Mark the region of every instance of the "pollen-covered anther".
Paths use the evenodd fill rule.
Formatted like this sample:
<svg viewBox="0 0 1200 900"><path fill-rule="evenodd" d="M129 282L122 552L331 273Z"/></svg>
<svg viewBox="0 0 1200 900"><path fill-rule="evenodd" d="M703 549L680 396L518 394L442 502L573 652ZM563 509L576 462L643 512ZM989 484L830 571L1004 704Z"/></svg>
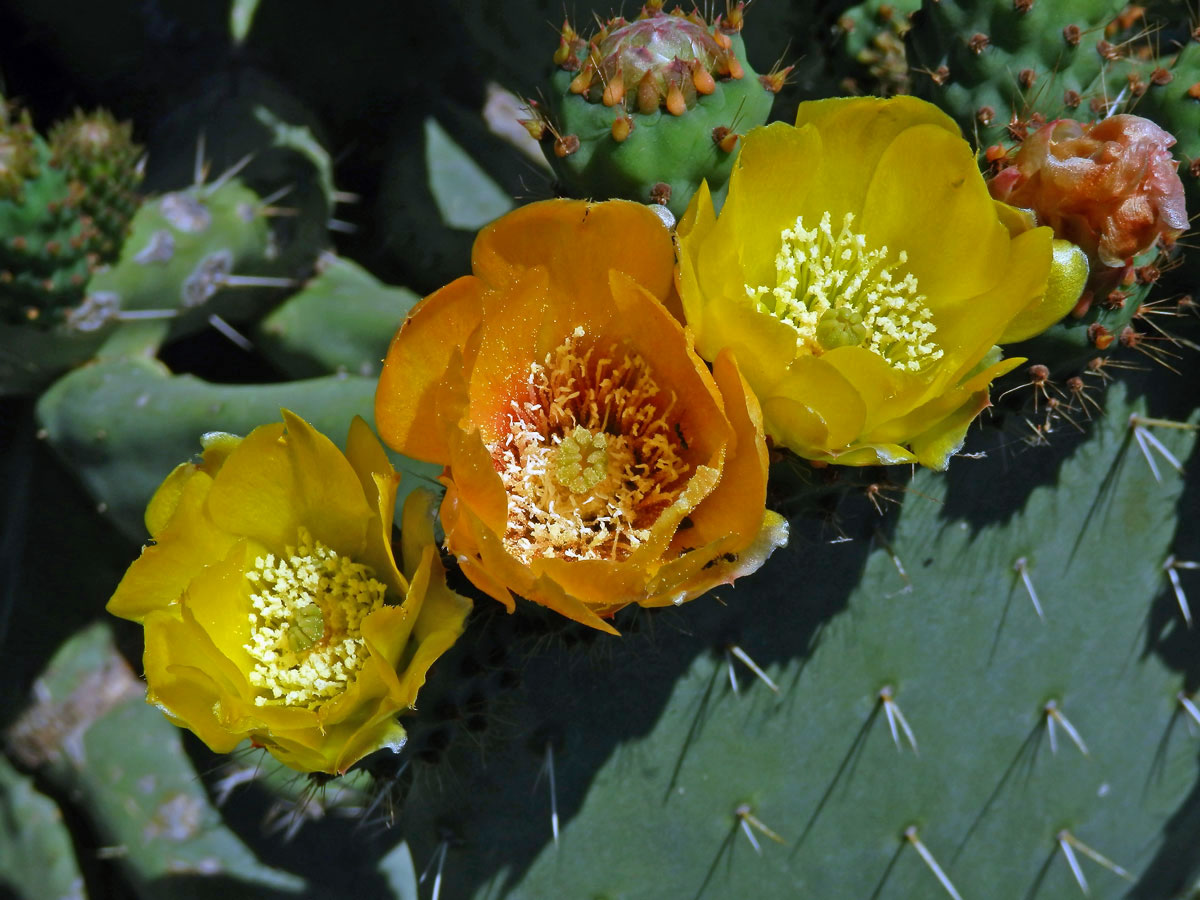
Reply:
<svg viewBox="0 0 1200 900"><path fill-rule="evenodd" d="M488 444L508 496L508 524L504 539L506 550L527 563L536 558L623 559L646 540L658 515L679 497L690 469L673 414L675 396L659 388L649 364L638 354L619 344L591 342L581 326L541 362L532 364L520 400L510 401L507 432Z"/></svg>
<svg viewBox="0 0 1200 900"><path fill-rule="evenodd" d="M860 346L878 355L895 369L918 373L943 356L943 351L932 338L937 330L914 275L904 272L908 257L903 251L893 256L886 246L869 248L866 236L853 230L854 214L847 213L838 234L833 232L828 211L816 228L806 230L802 217L781 233L781 245L776 257L776 286L746 286L747 294L761 309L795 328L799 350L817 355L844 346Z"/></svg>
<svg viewBox="0 0 1200 900"><path fill-rule="evenodd" d="M284 706L314 709L344 692L369 655L360 628L367 615L383 605L387 587L374 578L374 570L335 552L300 528L297 547L287 547L284 556L277 558L272 554L258 558L246 577L255 592L250 596L254 612L249 614L250 642L243 646L254 662L249 674L250 685L260 691L254 700L258 706Z"/></svg>

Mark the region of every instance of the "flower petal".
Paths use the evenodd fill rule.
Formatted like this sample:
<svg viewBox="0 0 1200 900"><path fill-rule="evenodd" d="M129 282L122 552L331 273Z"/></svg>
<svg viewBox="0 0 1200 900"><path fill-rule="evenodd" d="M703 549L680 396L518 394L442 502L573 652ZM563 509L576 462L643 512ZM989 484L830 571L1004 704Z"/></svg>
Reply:
<svg viewBox="0 0 1200 900"><path fill-rule="evenodd" d="M241 695L246 688L242 675L212 644L203 630L188 613L178 609L149 612L145 620L145 647L144 664L148 686L148 701L156 705L175 722L190 729L216 753L230 753L245 738L245 733L234 733L225 728L217 715L224 697Z"/></svg>
<svg viewBox="0 0 1200 900"><path fill-rule="evenodd" d="M305 526L315 538L342 554L354 557L361 553L372 512L363 495L358 478L344 456L332 442L294 414L284 410L285 427L275 424L254 429L224 464L208 496L207 509L216 524L227 531L255 539L277 554L296 542L299 527Z"/></svg>
<svg viewBox="0 0 1200 900"><path fill-rule="evenodd" d="M607 291L609 269L624 272L666 304L674 295L674 253L670 233L656 215L642 204L621 200L594 203L587 201L560 199L522 206L480 231L472 252L472 270L491 287L499 288L521 278L524 271L534 267L545 268L556 295L577 299L584 306Z"/></svg>
<svg viewBox="0 0 1200 900"><path fill-rule="evenodd" d="M834 367L829 365L823 357L806 356L795 358L782 379L763 400L763 408L768 424L768 433L792 447L792 441L810 446L845 447L859 434L866 419L867 409L863 394ZM821 427L815 428L814 420L804 413L806 409Z"/></svg>
<svg viewBox="0 0 1200 900"><path fill-rule="evenodd" d="M225 557L238 541L236 536L216 527L205 513L205 504L213 482L208 474L189 464L177 468L168 478L171 484L167 489L173 501L169 520L156 531L156 543L144 546L140 556L127 570L106 608L113 615L140 622L147 613L177 603L190 581L208 565ZM160 505L155 518L164 511Z"/></svg>
<svg viewBox="0 0 1200 900"><path fill-rule="evenodd" d="M347 440L346 457L357 475L367 501L375 507L376 514L367 526L364 548L359 560L372 567L376 576L385 582L394 595L401 596L407 592L408 584L396 565L391 543L396 494L400 476L393 468L377 438L363 419L357 415L352 422Z"/></svg>
<svg viewBox="0 0 1200 900"><path fill-rule="evenodd" d="M768 456L763 436L761 407L739 371L733 352L723 349L714 362L713 375L725 405L725 413L734 431L717 487L689 514L690 527L677 531L671 548L677 555L685 545L695 547L725 538L733 548L745 545L759 529L766 500Z"/></svg>
<svg viewBox="0 0 1200 900"><path fill-rule="evenodd" d="M437 427L437 387L456 351L460 351L480 320L484 283L472 276L464 276L419 302L392 341L380 377L375 400L375 421L380 434L391 447L413 458L429 462L444 462L448 457L443 428Z"/></svg>
<svg viewBox="0 0 1200 900"><path fill-rule="evenodd" d="M1078 301L1088 280L1089 266L1086 255L1082 249L1067 241L1056 239L1052 241L1052 263L1044 294L1037 297L1008 324L997 343L1004 344L1027 340L1038 335L1069 314Z"/></svg>
<svg viewBox="0 0 1200 900"><path fill-rule="evenodd" d="M740 252L740 268L731 268L729 275L741 284L724 288L717 295L745 294L745 285L757 286L775 283L775 259L783 230L793 226L798 216L819 209L811 198L820 179L820 162L823 157L822 135L812 128L793 128L781 122L752 129L745 137L731 173L727 198L715 228L708 233L707 242L720 241Z"/></svg>
<svg viewBox="0 0 1200 900"><path fill-rule="evenodd" d="M1007 227L997 219L994 203L980 174L970 146L957 135L938 125L914 125L897 134L880 157L878 167L868 188L859 225L875 248L886 246L896 253L902 248L908 255L903 271L911 272L936 319L942 311L991 289L1006 274L1005 263L1010 236ZM897 177L919 161L923 174L918 178Z"/></svg>

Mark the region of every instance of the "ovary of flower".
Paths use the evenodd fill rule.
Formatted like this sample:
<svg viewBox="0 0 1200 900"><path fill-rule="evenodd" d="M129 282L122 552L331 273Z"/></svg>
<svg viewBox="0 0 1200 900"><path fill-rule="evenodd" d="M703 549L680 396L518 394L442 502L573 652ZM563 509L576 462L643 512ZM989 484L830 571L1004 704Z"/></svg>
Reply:
<svg viewBox="0 0 1200 900"><path fill-rule="evenodd" d="M345 690L366 659L360 624L368 614L383 605L386 586L375 579L373 570L331 550L300 528L297 548L288 547L285 556L277 560L272 553L255 559L255 568L245 575L258 592L251 595L254 612L250 613L251 639L245 648L255 662L248 676L251 685L264 691L254 698L258 706L290 706L314 709Z"/></svg>
<svg viewBox="0 0 1200 900"><path fill-rule="evenodd" d="M896 278L908 259L902 250L890 264L888 247L868 249L866 236L852 230L854 214L846 213L839 234L833 235L829 211L824 213L817 228L806 230L802 216L780 235L780 249L776 257L776 287L746 285L747 295L758 303L759 308L794 327L800 351L817 354L842 346L863 346L901 371L918 372L943 356L943 350L931 339L937 330L912 273Z"/></svg>
<svg viewBox="0 0 1200 900"><path fill-rule="evenodd" d="M616 346L587 346L585 330L579 328L541 362L531 365L527 385L532 400L510 403L507 435L488 445L508 495L508 525L504 539L507 551L527 563L538 557L577 559L621 559L645 541L656 517L678 497L690 467L681 455L682 441L667 419L676 403L673 395L665 404L650 367L639 355Z"/></svg>

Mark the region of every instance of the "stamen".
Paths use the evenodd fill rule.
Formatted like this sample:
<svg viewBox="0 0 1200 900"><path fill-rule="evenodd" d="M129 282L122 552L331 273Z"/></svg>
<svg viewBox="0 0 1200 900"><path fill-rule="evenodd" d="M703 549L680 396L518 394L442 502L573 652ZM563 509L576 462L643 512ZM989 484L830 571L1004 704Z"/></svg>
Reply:
<svg viewBox="0 0 1200 900"><path fill-rule="evenodd" d="M566 341L530 368L525 388L510 404L507 432L488 446L508 494L508 527L504 538L507 551L526 562L539 557L582 559L622 559L647 539L654 521L681 493L691 467L683 457L685 446L678 420L670 417L677 398L659 388L649 365L640 355L616 343L602 345L586 341L586 331L579 326Z"/></svg>
<svg viewBox="0 0 1200 900"><path fill-rule="evenodd" d="M760 309L791 325L796 330L798 350L816 355L843 346L860 346L875 353L899 371L919 372L943 356L943 350L932 340L936 327L913 274L902 274L908 255L902 250L891 262L888 247L868 248L866 236L852 230L854 215L847 212L838 235L832 232L830 214L826 211L816 229L807 230L800 216L793 227L781 232L781 247L776 257L776 286L746 286L747 295L758 303Z"/></svg>
<svg viewBox="0 0 1200 900"><path fill-rule="evenodd" d="M255 559L255 568L245 575L258 591L250 596L255 611L250 613L251 641L244 646L255 662L249 674L250 685L262 691L254 700L258 706L290 706L313 709L344 692L368 656L361 635L361 622L371 612L383 606L386 586L374 578L373 570L333 551L300 527L297 547L287 547L285 557L277 559L272 553Z"/></svg>

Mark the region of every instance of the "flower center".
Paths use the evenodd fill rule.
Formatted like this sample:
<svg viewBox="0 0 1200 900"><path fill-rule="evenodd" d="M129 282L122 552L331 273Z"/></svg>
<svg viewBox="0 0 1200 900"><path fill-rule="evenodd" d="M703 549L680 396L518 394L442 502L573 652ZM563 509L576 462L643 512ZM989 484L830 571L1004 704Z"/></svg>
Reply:
<svg viewBox="0 0 1200 900"><path fill-rule="evenodd" d="M670 419L676 396L662 392L643 357L616 344L584 347L585 330L581 326L541 363L532 363L520 397L511 400L506 433L488 446L508 494L508 525L504 539L506 550L526 563L543 556L576 559L623 559L646 539L659 514L679 496L691 466L682 458L686 446L679 423Z"/></svg>
<svg viewBox="0 0 1200 900"><path fill-rule="evenodd" d="M554 461L555 479L576 494L585 494L608 476L607 435L603 432L594 433L578 424L570 433L563 435Z"/></svg>
<svg viewBox="0 0 1200 900"><path fill-rule="evenodd" d="M344 692L368 656L360 631L363 618L384 604L386 586L374 578L373 570L333 551L300 527L297 547L287 547L285 556L277 559L272 553L255 559L255 568L245 574L257 592L250 596L254 611L249 614L251 641L244 647L255 661L248 678L252 686L263 691L254 699L258 706L287 706L314 709Z"/></svg>
<svg viewBox="0 0 1200 900"><path fill-rule="evenodd" d="M869 249L865 235L852 230L854 215L848 212L837 235L832 232L830 214L826 211L817 227L807 231L801 217L781 234L781 247L776 257L776 287L746 285L747 293L760 309L791 325L797 332L799 349L817 355L842 346L860 346L877 354L896 370L918 372L942 357L944 351L932 340L936 327L913 274L902 272L908 257L902 250L891 263L887 246Z"/></svg>

